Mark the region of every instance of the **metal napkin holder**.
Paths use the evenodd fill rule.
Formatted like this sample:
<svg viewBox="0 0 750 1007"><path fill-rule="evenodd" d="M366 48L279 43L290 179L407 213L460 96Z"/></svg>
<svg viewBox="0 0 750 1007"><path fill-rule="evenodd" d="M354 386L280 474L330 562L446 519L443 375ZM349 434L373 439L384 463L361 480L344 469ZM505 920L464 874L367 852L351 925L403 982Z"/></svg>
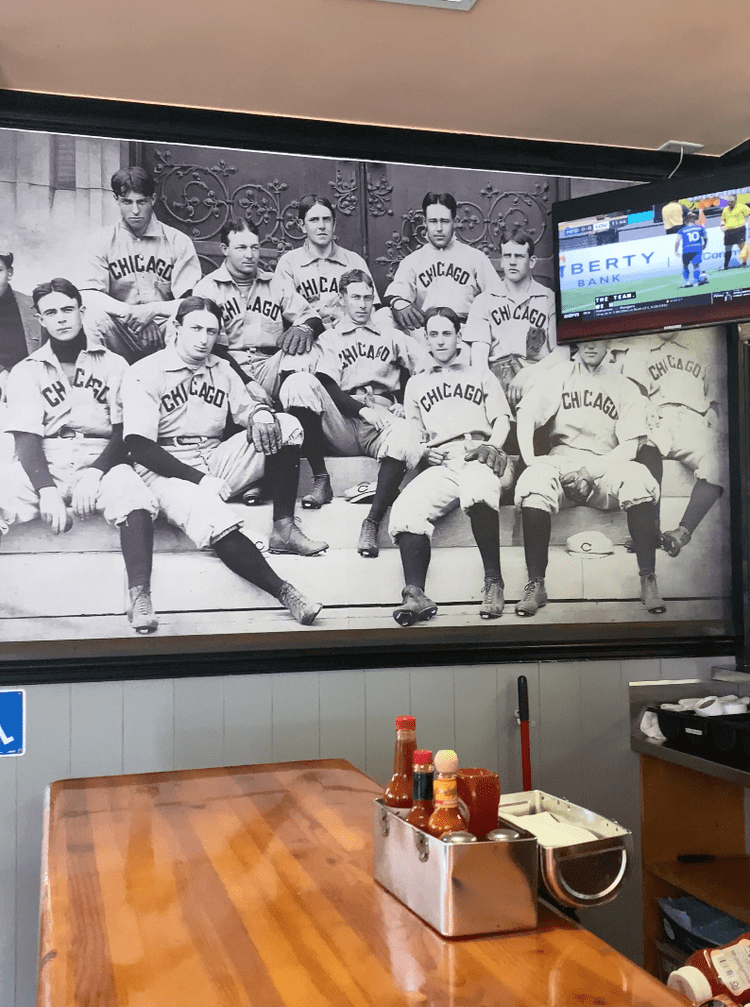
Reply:
<svg viewBox="0 0 750 1007"><path fill-rule="evenodd" d="M514 823L501 821L500 825L515 828L519 838L503 842L481 842L466 844L448 844L407 823L404 817L409 813L385 806L381 798L374 801L374 879L444 937L454 937L532 929L537 926L539 854L536 837Z"/></svg>

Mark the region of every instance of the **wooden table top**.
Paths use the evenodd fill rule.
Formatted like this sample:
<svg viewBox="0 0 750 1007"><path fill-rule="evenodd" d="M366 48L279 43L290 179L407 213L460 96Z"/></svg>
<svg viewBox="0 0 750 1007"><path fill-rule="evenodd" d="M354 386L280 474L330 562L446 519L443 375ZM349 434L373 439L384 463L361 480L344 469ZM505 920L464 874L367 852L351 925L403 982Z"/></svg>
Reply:
<svg viewBox="0 0 750 1007"><path fill-rule="evenodd" d="M444 939L373 881L373 799L382 792L374 782L343 760L318 761L61 781L51 785L47 817L41 915L39 1007L325 1007L574 1007L579 1004L601 1007L676 1007L686 1002L593 935L543 906L538 930L492 937Z"/></svg>

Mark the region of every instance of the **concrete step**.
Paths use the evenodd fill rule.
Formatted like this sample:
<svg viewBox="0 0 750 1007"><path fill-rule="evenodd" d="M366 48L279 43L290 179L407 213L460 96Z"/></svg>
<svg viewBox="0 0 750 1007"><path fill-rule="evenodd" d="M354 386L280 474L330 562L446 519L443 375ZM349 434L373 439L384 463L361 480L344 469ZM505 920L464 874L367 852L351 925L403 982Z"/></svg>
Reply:
<svg viewBox="0 0 750 1007"><path fill-rule="evenodd" d="M19 620L49 618L74 620L82 616L112 616L124 613L125 582L122 559L116 553L12 554L2 556L2 591L0 595L0 640L11 641L10 627ZM230 572L212 553L197 551L156 556L152 585L153 602L160 613L213 612L217 632L223 632L224 613L231 612L279 612L279 606L272 598ZM315 558L276 556L269 558L278 574L327 606L349 610L375 605L392 606L398 603L403 582L399 552L387 549L376 559L362 558L352 549L333 550ZM638 598L639 585L635 558L619 546L613 555L596 558L569 554L561 547L552 547L546 583L551 601L612 601ZM728 556L710 552L710 545L697 536L676 560L659 553L656 570L664 598L729 599L730 587ZM483 577L477 548L448 548L434 551L426 591L439 605L474 604L480 602ZM518 599L527 579L522 547L502 548L502 565L508 599Z"/></svg>

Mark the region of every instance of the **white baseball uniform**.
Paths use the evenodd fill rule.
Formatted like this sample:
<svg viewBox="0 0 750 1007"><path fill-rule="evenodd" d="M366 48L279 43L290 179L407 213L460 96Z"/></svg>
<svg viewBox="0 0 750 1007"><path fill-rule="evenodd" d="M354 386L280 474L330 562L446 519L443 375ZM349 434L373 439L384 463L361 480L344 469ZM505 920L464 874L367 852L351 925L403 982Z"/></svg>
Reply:
<svg viewBox="0 0 750 1007"><path fill-rule="evenodd" d="M483 291L494 289L500 281L492 262L484 252L460 241L454 236L445 248L436 248L429 242L407 256L399 264L394 277L385 292L385 298L400 297L412 302L424 311L437 306L451 307L460 317L465 318L476 296Z"/></svg>
<svg viewBox="0 0 750 1007"><path fill-rule="evenodd" d="M400 389L402 368L413 374L428 364L429 358L419 342L395 327L390 319L381 314L359 327L346 315L335 328L323 333L318 342L320 356L315 370L332 378L341 389L363 403L392 406ZM367 455L379 459L387 456L405 461L411 468L421 459L421 447L418 436L404 420L394 415L386 429L378 430L365 419L343 416L326 389L314 375L300 372L289 376L282 385L280 396L284 408L299 407L309 409L322 416L322 425L328 449L334 454L345 456Z"/></svg>
<svg viewBox="0 0 750 1007"><path fill-rule="evenodd" d="M699 477L710 483L724 487L728 483L725 468L726 451L721 448L717 414L708 410L717 397L712 365L703 345L705 333L681 333L673 339L664 340L658 336L642 337L638 345L631 347L622 359L623 372L643 389L652 408L648 410L649 438L657 447L663 458L679 460Z"/></svg>
<svg viewBox="0 0 750 1007"><path fill-rule="evenodd" d="M549 454L526 468L519 478L515 493L515 503L557 514L563 495L560 475L587 466L593 459L609 453L624 441L647 436L645 400L636 387L614 366L602 362L592 374L579 359L573 362L561 362L546 372L544 381L536 382L519 402L517 414L532 417L536 428L552 420L550 435L551 450ZM637 504L658 501L659 485L645 466L635 461L618 461L595 480L595 490L587 505L604 510L617 508L626 509Z"/></svg>
<svg viewBox="0 0 750 1007"><path fill-rule="evenodd" d="M83 471L98 459L112 435L113 425L122 423L121 386L129 366L121 357L101 346L93 345L79 353L72 382L68 380L49 344L46 343L10 371L7 388L7 426L9 431L35 434L43 438L43 449L52 478L62 497L68 500ZM119 526L133 510L143 509L155 516L158 509L152 494L130 466L120 463L104 474L99 485L97 508L109 523ZM0 473L0 513L8 524L28 522L39 515L39 496L18 459Z"/></svg>
<svg viewBox="0 0 750 1007"><path fill-rule="evenodd" d="M259 480L264 474L265 456L256 450L243 430L222 443L221 439L228 416L245 428L258 399L252 397L253 383L246 387L227 361L210 354L198 368L187 365L171 345L133 365L123 384L124 436L138 435L156 442L186 465L227 482L234 494ZM214 493L184 479L164 477L137 465L139 473L152 491L168 520L182 529L200 549L243 525L233 511ZM278 417L281 427L283 444L301 446L303 438L301 425L294 417L282 414Z"/></svg>
<svg viewBox="0 0 750 1007"><path fill-rule="evenodd" d="M161 222L153 215L144 233L138 237L121 219L115 225L104 228L95 236L84 272L76 279L76 286L82 291L98 291L124 303L137 305L183 298L201 279L202 271L193 242L186 234ZM87 316L88 327L115 348L119 340L128 348L138 349L144 343L144 332L135 333L126 320L107 315L107 321ZM146 326L164 343L164 320L157 320Z"/></svg>
<svg viewBox="0 0 750 1007"><path fill-rule="evenodd" d="M222 310L222 325L218 342L228 347L231 355L243 370L259 383L272 396L277 396L282 374L287 371L306 370L313 365L316 358L316 347L309 354L289 355L279 350L277 342L284 331L284 323L291 325L302 325L317 317L315 310L289 282L276 275L259 269L254 282L243 291L230 274L225 261L220 267L203 278L194 288L194 294L212 298Z"/></svg>
<svg viewBox="0 0 750 1007"><path fill-rule="evenodd" d="M550 290L532 278L523 291L519 291L516 285L501 281L494 290L481 292L472 303L462 336L466 343L483 343L489 346L489 365L506 391L519 370L531 366L550 354L557 344L554 295Z"/></svg>
<svg viewBox="0 0 750 1007"><path fill-rule="evenodd" d="M476 460L465 461L466 453L489 439L494 423L501 417L511 418L508 403L498 382L488 370L481 370L471 366L469 349L462 346L453 361L444 365L433 360L430 369L415 375L407 382L404 399L407 422L419 430L421 439L437 446L446 456L441 464L430 466L405 487L392 506L388 532L395 538L401 532L431 536L436 521L459 505L466 512L475 504L483 502L498 511L503 488L512 486L512 465L508 465L502 479L497 477L489 466Z"/></svg>
<svg viewBox="0 0 750 1007"><path fill-rule="evenodd" d="M339 296L339 281L342 275L352 269L358 269L371 276L369 268L363 258L356 252L343 248L334 242L330 256L321 256L307 239L304 244L283 254L278 261L275 274L282 280L289 283L315 310L328 328L333 326L342 318L342 308ZM375 305L379 307L380 301L375 290Z"/></svg>

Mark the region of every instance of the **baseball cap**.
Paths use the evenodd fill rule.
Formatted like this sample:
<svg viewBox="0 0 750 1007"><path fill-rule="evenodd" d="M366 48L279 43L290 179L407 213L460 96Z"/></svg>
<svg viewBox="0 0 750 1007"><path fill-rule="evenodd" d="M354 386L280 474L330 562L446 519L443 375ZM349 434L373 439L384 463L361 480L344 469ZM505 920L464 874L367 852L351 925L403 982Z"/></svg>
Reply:
<svg viewBox="0 0 750 1007"><path fill-rule="evenodd" d="M569 537L566 542L567 552L588 555L602 556L614 553L614 544L608 537L599 531L592 530L578 533Z"/></svg>

